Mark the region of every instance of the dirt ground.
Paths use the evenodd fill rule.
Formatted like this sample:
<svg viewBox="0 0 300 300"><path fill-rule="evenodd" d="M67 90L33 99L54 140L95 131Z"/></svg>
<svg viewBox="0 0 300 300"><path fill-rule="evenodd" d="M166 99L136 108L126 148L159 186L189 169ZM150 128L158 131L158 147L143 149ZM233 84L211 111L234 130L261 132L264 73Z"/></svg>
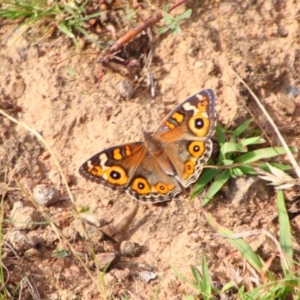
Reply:
<svg viewBox="0 0 300 300"><path fill-rule="evenodd" d="M182 35L165 34L153 37L153 60L147 71L151 71L155 80L156 97L152 99L146 85L140 84L129 99L123 98L117 85L127 79L120 74L102 66L98 61L95 49L88 45L78 56L70 39L58 33L50 38L40 39L35 29L1 20L0 26L0 102L13 104L15 108L4 111L41 134L56 156L70 185L77 210L83 210L101 225L118 218L134 206L134 201L126 194L108 190L81 177L78 173L79 166L94 154L106 148L123 143L143 140L143 131L152 132L168 112L187 97L205 88L213 88L217 95L217 119L223 125L237 126L252 115L261 128L267 133L272 145L279 145L265 119L235 74L243 79L263 102L290 145L299 146L300 98L300 1L213 1L190 1L173 11L177 15L190 7L193 15L182 23ZM228 281L243 279L243 263L240 257L223 238L217 237L201 213L201 196L191 202L182 196L164 205L140 204L138 212L125 237L141 246L140 254L132 257L122 256L105 276L108 298L121 299L125 294L130 299L151 299L158 292L157 299L179 299L194 292L188 285L177 278L172 267L191 280L190 264L199 268L202 254L205 254L212 279L220 289ZM39 242L33 248L37 250L34 256L24 255L25 250L13 251L6 243L1 252L5 254L3 261L10 273L8 287L13 292L21 282L22 299L33 299L29 281L34 284L42 299L102 299L99 291L79 261L72 254L66 244L54 238L50 242L51 226L41 224L24 232L38 237ZM66 228L74 229L72 222L76 217L52 156L32 133L0 115L0 180L10 184L4 203L4 218L10 221L12 208L17 201L30 205L29 195L37 184L44 183L58 187L63 200L43 210L66 232ZM263 228L277 235L276 207L273 193L263 186L264 193L256 192L239 203L233 203L235 182L231 182L206 208L219 223L236 233ZM82 237L71 235L70 242L88 266L92 260L89 243ZM259 236L251 243L266 259L273 253L264 236ZM97 254L106 247L119 247L109 241L92 244ZM144 270L153 272L157 277L147 283L138 274ZM59 258L52 255L57 247L69 251L67 256ZM15 230L13 222L7 222L3 229L4 235ZM91 267L92 276L97 279L97 272ZM234 291L227 299L235 299Z"/></svg>

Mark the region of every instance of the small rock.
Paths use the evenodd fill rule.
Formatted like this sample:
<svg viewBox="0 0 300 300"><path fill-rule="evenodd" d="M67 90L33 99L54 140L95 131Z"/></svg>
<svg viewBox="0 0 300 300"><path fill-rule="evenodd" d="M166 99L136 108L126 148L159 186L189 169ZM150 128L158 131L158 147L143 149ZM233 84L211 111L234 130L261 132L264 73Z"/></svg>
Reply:
<svg viewBox="0 0 300 300"><path fill-rule="evenodd" d="M16 99L20 98L23 94L25 90L26 86L23 80L16 80L12 85L10 93L10 97L14 99Z"/></svg>
<svg viewBox="0 0 300 300"><path fill-rule="evenodd" d="M106 253L101 253L96 255L95 259L97 266L98 269L100 270L104 270L110 267L110 266L118 261L119 257L116 252L104 252Z"/></svg>
<svg viewBox="0 0 300 300"><path fill-rule="evenodd" d="M153 272L145 271L143 271L139 273L140 278L146 282L150 282L148 281L153 280L157 278L157 275Z"/></svg>
<svg viewBox="0 0 300 300"><path fill-rule="evenodd" d="M124 256L134 257L135 256L139 255L141 253L141 249L140 245L134 242L128 241L123 241L120 246L121 252Z"/></svg>
<svg viewBox="0 0 300 300"><path fill-rule="evenodd" d="M28 257L26 258L33 257L37 257L41 254L40 253L36 248L31 248L27 250L24 252L24 257Z"/></svg>
<svg viewBox="0 0 300 300"><path fill-rule="evenodd" d="M297 86L293 85L288 85L286 88L286 93L287 93L289 97L296 97L300 94L300 90Z"/></svg>
<svg viewBox="0 0 300 300"><path fill-rule="evenodd" d="M100 222L96 217L95 215L88 213L81 213L80 216L82 219L83 220L88 223L95 226L96 227L100 227Z"/></svg>
<svg viewBox="0 0 300 300"><path fill-rule="evenodd" d="M59 192L56 187L46 185L44 184L38 184L40 185L36 185L33 191L33 197L37 203L43 206L49 206L55 204L59 199Z"/></svg>
<svg viewBox="0 0 300 300"><path fill-rule="evenodd" d="M18 251L25 251L32 248L35 248L37 244L41 243L41 239L35 234L36 235L29 235L29 234L22 231L16 230L8 233L7 233L6 237L7 239L13 247L15 249Z"/></svg>
<svg viewBox="0 0 300 300"><path fill-rule="evenodd" d="M116 246L115 248L116 243L110 240L104 240L102 243L103 248L104 252L115 252L116 250Z"/></svg>
<svg viewBox="0 0 300 300"><path fill-rule="evenodd" d="M124 270L112 270L111 273L119 282L124 282L131 274L130 270L127 268Z"/></svg>
<svg viewBox="0 0 300 300"><path fill-rule="evenodd" d="M83 226L82 221L81 221L78 219L75 220L70 223L70 227L74 228L81 238L86 238L86 234L88 234L89 238L94 242L99 242L99 240L102 240L104 236L104 234L101 230L94 226L84 223L84 229Z"/></svg>
<svg viewBox="0 0 300 300"><path fill-rule="evenodd" d="M251 198L256 197L263 201L270 199L270 193L272 190L260 179L256 177L252 176L244 176L232 181L229 187L229 191L227 193L228 197L232 199L232 205L238 206L242 204L242 202L248 201Z"/></svg>
<svg viewBox="0 0 300 300"><path fill-rule="evenodd" d="M277 30L278 34L282 37L286 37L288 36L288 32L287 29L282 26L278 26Z"/></svg>
<svg viewBox="0 0 300 300"><path fill-rule="evenodd" d="M11 219L13 224L16 229L23 230L31 230L35 229L40 218L38 211L35 208L31 207L26 207L21 201L17 201L16 203L15 201L13 208L11 212Z"/></svg>
<svg viewBox="0 0 300 300"><path fill-rule="evenodd" d="M138 263L137 266L142 269L148 271L152 271L153 269L153 267L146 263Z"/></svg>
<svg viewBox="0 0 300 300"><path fill-rule="evenodd" d="M75 241L77 237L78 233L75 229L70 226L66 226L68 227L63 228L62 232L64 236L65 237L66 237L68 241Z"/></svg>
<svg viewBox="0 0 300 300"><path fill-rule="evenodd" d="M294 101L291 99L289 95L279 93L277 96L278 100L277 101L277 105L278 113L287 116L293 116L296 109L296 105Z"/></svg>
<svg viewBox="0 0 300 300"><path fill-rule="evenodd" d="M54 243L58 240L58 236L57 235L54 231L50 225L48 226L47 226L43 233L42 237L45 245L48 247L53 247Z"/></svg>
<svg viewBox="0 0 300 300"><path fill-rule="evenodd" d="M135 90L135 88L133 82L123 79L125 80L121 80L117 85L116 88L120 95L124 98L128 100L133 94Z"/></svg>

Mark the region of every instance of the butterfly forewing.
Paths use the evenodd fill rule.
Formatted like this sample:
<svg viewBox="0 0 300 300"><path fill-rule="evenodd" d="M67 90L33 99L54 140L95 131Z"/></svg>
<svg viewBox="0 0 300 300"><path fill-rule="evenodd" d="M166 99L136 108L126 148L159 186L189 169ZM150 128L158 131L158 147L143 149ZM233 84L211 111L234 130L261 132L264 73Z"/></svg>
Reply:
<svg viewBox="0 0 300 300"><path fill-rule="evenodd" d="M205 140L211 137L214 133L216 120L216 113L215 109L216 97L214 90L210 89L206 89L188 98L172 110L164 119L158 127L154 135L156 137L162 139L162 141L171 142L171 141L189 139L193 140L197 139L201 140Z"/></svg>

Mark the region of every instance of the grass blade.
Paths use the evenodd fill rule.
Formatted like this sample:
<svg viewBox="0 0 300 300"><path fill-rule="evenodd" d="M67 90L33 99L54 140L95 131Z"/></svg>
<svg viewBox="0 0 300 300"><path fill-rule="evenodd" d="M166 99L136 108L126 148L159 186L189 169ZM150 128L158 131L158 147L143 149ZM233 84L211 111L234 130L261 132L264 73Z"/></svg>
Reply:
<svg viewBox="0 0 300 300"><path fill-rule="evenodd" d="M240 125L232 132L233 136L237 137L241 135L244 131L248 129L249 125L253 122L254 118L251 118L249 119Z"/></svg>
<svg viewBox="0 0 300 300"><path fill-rule="evenodd" d="M258 144L262 144L266 142L264 139L259 136L255 137L253 137L241 140L238 142L244 146L254 145Z"/></svg>
<svg viewBox="0 0 300 300"><path fill-rule="evenodd" d="M233 152L247 152L247 148L241 144L239 143L229 142L227 142L223 144L220 150L221 154L222 152L223 157L225 157L225 154Z"/></svg>
<svg viewBox="0 0 300 300"><path fill-rule="evenodd" d="M284 270L285 274L288 274L293 268L293 250L292 241L291 228L287 211L285 206L285 202L282 190L278 190L277 193L277 205L278 213L280 228L280 244L286 256L281 258L281 262L283 270Z"/></svg>
<svg viewBox="0 0 300 300"><path fill-rule="evenodd" d="M205 198L202 203L202 206L205 206L211 199L223 186L229 179L231 175L229 169L225 169L218 175L215 181L211 186L208 191Z"/></svg>
<svg viewBox="0 0 300 300"><path fill-rule="evenodd" d="M212 294L211 281L210 277L206 260L204 255L202 255L202 260L201 264L202 276L203 277L202 282L202 290L206 295L210 295Z"/></svg>
<svg viewBox="0 0 300 300"><path fill-rule="evenodd" d="M277 156L279 155L286 154L286 152L284 148L282 147L268 147L270 148L266 148L252 151L240 156L241 157L236 158L235 162L238 163L248 164L252 162ZM293 151L294 149L295 148L290 149Z"/></svg>
<svg viewBox="0 0 300 300"><path fill-rule="evenodd" d="M217 139L219 144L222 145L226 142L226 140L223 128L221 127L219 123L217 123L216 129L216 133Z"/></svg>
<svg viewBox="0 0 300 300"><path fill-rule="evenodd" d="M240 252L250 265L252 265L258 272L262 272L263 265L261 260L247 243L241 238L237 238L231 239L230 236L234 234L232 233L233 232L217 223L217 221L213 218L211 214L208 213L204 210L203 212L207 220L211 226L215 229L217 233L223 236L227 237L227 241Z"/></svg>
<svg viewBox="0 0 300 300"><path fill-rule="evenodd" d="M199 195L203 190L208 183L210 181L216 176L219 171L218 169L205 169L202 173L198 181L195 185L192 191L191 195L191 199L192 199Z"/></svg>

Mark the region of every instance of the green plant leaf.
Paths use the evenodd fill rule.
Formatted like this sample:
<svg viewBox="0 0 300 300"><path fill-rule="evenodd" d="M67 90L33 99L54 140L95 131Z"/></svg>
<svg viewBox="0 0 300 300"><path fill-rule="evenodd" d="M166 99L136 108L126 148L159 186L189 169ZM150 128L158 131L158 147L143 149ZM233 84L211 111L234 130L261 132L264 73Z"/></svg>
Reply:
<svg viewBox="0 0 300 300"><path fill-rule="evenodd" d="M239 141L239 143L245 146L260 144L262 144L266 142L264 139L259 136L257 137L253 137L245 139Z"/></svg>
<svg viewBox="0 0 300 300"><path fill-rule="evenodd" d="M220 152L222 153L223 157L225 157L227 153L238 152L247 152L247 147L244 146L238 143L230 142L225 142L221 147Z"/></svg>
<svg viewBox="0 0 300 300"><path fill-rule="evenodd" d="M195 300L196 298L192 295L187 295L186 297L185 295L183 299L186 300Z"/></svg>
<svg viewBox="0 0 300 300"><path fill-rule="evenodd" d="M202 206L205 206L212 198L224 185L230 178L230 171L229 169L225 169L217 176L214 182L209 189L202 203Z"/></svg>
<svg viewBox="0 0 300 300"><path fill-rule="evenodd" d="M206 168L208 169L204 169L198 181L195 185L192 192L191 196L191 200L192 199L199 195L203 190L208 183L209 182L214 178L219 171L218 169L210 169Z"/></svg>
<svg viewBox="0 0 300 300"><path fill-rule="evenodd" d="M282 269L284 270L285 274L288 274L293 268L293 250L292 239L291 228L288 214L285 206L285 202L282 190L278 190L277 193L277 206L278 214L280 229L280 244L282 248L286 255L283 257L281 257L281 261Z"/></svg>
<svg viewBox="0 0 300 300"><path fill-rule="evenodd" d="M177 35L181 34L182 31L179 25L176 25L173 32L175 32L173 33Z"/></svg>
<svg viewBox="0 0 300 300"><path fill-rule="evenodd" d="M56 248L56 250L52 252L51 256L55 258L59 258L57 259L63 258L68 256L68 252L64 249L62 249Z"/></svg>
<svg viewBox="0 0 300 300"><path fill-rule="evenodd" d="M73 39L75 39L75 35L71 32L69 28L67 28L67 26L63 23L59 24L58 23L58 28L59 30L70 38Z"/></svg>
<svg viewBox="0 0 300 300"><path fill-rule="evenodd" d="M242 169L243 168L236 167L238 168L232 168L231 171L231 176L235 178L241 176L245 174Z"/></svg>
<svg viewBox="0 0 300 300"><path fill-rule="evenodd" d="M189 9L187 10L182 14L176 17L177 21L182 21L180 20L186 19L190 17L192 13L192 9Z"/></svg>
<svg viewBox="0 0 300 300"><path fill-rule="evenodd" d="M207 264L206 260L204 255L202 255L202 260L201 264L202 276L203 277L202 282L202 288L201 290L207 295L212 295L211 282L211 281Z"/></svg>
<svg viewBox="0 0 300 300"><path fill-rule="evenodd" d="M235 159L235 162L238 163L248 164L259 160L264 159L275 157L286 153L285 149L282 147L268 147L270 148L265 148L257 150L252 151L245 154ZM292 150L295 148L290 148L292 152Z"/></svg>
<svg viewBox="0 0 300 300"><path fill-rule="evenodd" d="M221 147L226 141L225 134L223 129L218 122L216 128L216 133L218 142L220 145Z"/></svg>
<svg viewBox="0 0 300 300"><path fill-rule="evenodd" d="M162 12L164 20L165 20L166 25L169 25L173 23L174 18L172 18L170 14L165 12Z"/></svg>
<svg viewBox="0 0 300 300"><path fill-rule="evenodd" d="M243 133L248 129L250 124L253 122L254 118L251 118L249 119L240 125L232 132L233 136L237 137L241 135Z"/></svg>

